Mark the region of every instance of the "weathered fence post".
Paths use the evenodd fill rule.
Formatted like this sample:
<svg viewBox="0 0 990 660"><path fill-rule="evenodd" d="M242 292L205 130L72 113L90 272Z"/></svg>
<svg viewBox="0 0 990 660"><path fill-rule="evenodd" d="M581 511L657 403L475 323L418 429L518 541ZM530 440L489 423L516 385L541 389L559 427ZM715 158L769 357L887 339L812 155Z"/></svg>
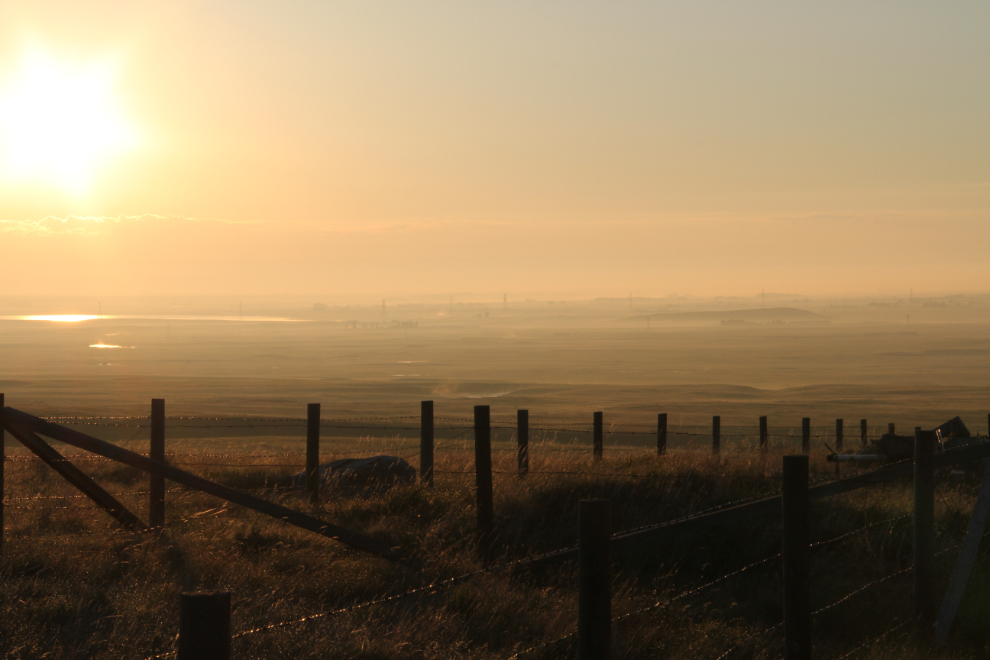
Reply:
<svg viewBox="0 0 990 660"><path fill-rule="evenodd" d="M165 459L165 399L151 399L151 428L149 458L164 463ZM165 481L163 477L150 474L149 526L153 528L163 528L165 524Z"/></svg>
<svg viewBox="0 0 990 660"><path fill-rule="evenodd" d="M861 419L860 422L861 447L867 447L867 419Z"/></svg>
<svg viewBox="0 0 990 660"><path fill-rule="evenodd" d="M810 453L811 422L810 418L802 418L802 453L806 454Z"/></svg>
<svg viewBox="0 0 990 660"><path fill-rule="evenodd" d="M593 417L593 454L594 460L601 460L603 453L603 412L594 412Z"/></svg>
<svg viewBox="0 0 990 660"><path fill-rule="evenodd" d="M517 451L518 473L520 477L527 476L529 469L529 437L528 410L517 410Z"/></svg>
<svg viewBox="0 0 990 660"><path fill-rule="evenodd" d="M2 419L0 419L0 555L3 551L4 533L4 509L3 500L5 495L4 478L5 450L5 430L2 424ZM0 418L2 418L4 405L4 394L0 392Z"/></svg>
<svg viewBox="0 0 990 660"><path fill-rule="evenodd" d="M577 660L606 660L610 657L611 643L611 559L610 554L611 532L611 514L610 501L605 499L589 499L579 501L579 599Z"/></svg>
<svg viewBox="0 0 990 660"><path fill-rule="evenodd" d="M768 420L767 416L761 416L759 419L759 432L760 436L759 441L759 448L762 453L766 453L768 449Z"/></svg>
<svg viewBox="0 0 990 660"><path fill-rule="evenodd" d="M420 458L420 482L429 486L433 486L434 462L434 401L421 401L421 435Z"/></svg>
<svg viewBox="0 0 990 660"><path fill-rule="evenodd" d="M487 565L491 559L494 527L492 467L490 435L490 408L486 405L476 405L474 409L474 423L475 445L477 514L477 522L476 543L478 552L483 564Z"/></svg>
<svg viewBox="0 0 990 660"><path fill-rule="evenodd" d="M313 506L319 503L319 444L321 403L312 403L307 405L307 434L306 457L306 489L309 500Z"/></svg>
<svg viewBox="0 0 990 660"><path fill-rule="evenodd" d="M836 445L835 450L838 453L842 453L844 442L844 419L836 419L835 438ZM835 464L835 472L838 476L840 472L840 462L836 461Z"/></svg>
<svg viewBox="0 0 990 660"><path fill-rule="evenodd" d="M720 451L720 416L713 416L712 421L712 454L718 454Z"/></svg>
<svg viewBox="0 0 990 660"><path fill-rule="evenodd" d="M934 451L936 436L934 431L919 431L915 432L914 507L914 609L916 629L920 635L927 636L932 630L935 620L936 598L934 580L934 509L935 505L934 470Z"/></svg>
<svg viewBox="0 0 990 660"><path fill-rule="evenodd" d="M811 656L810 572L809 527L809 459L807 455L789 455L783 457L783 488L782 492L783 534L782 550L785 651L785 660L809 660Z"/></svg>
<svg viewBox="0 0 990 660"><path fill-rule="evenodd" d="M667 413L659 413L658 416L657 439L657 454L662 456L666 453L667 437Z"/></svg>
<svg viewBox="0 0 990 660"><path fill-rule="evenodd" d="M231 592L217 592L211 593L197 592L195 593L182 593L180 600L180 618L178 648L177 656L178 660L228 660L231 656L231 627L230 622Z"/></svg>

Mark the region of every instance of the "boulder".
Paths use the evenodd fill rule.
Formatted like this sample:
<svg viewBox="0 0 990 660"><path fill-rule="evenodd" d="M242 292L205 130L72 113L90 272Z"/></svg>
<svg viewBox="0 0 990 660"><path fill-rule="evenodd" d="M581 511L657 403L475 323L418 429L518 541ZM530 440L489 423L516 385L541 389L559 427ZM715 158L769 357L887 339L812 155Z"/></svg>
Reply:
<svg viewBox="0 0 990 660"><path fill-rule="evenodd" d="M402 458L392 456L381 455L372 457L340 459L319 466L318 473L320 488L334 487L375 488L386 488L399 484L415 483L417 474L415 468ZM292 475L292 488L304 491L306 484L305 471Z"/></svg>

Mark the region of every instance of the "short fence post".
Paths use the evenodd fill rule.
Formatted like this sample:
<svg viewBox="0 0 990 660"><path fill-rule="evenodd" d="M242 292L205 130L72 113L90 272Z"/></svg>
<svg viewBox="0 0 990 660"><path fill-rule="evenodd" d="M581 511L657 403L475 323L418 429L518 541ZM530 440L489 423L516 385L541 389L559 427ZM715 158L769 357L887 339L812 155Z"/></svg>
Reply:
<svg viewBox="0 0 990 660"><path fill-rule="evenodd" d="M591 499L579 501L579 599L577 660L606 660L610 657L611 643L611 560L610 553L611 531L611 514L610 501L605 499Z"/></svg>
<svg viewBox="0 0 990 660"><path fill-rule="evenodd" d="M915 434L914 512L914 610L917 633L923 636L930 634L935 622L935 608L937 603L934 584L934 490L934 451L936 436L935 431L923 431L917 430Z"/></svg>
<svg viewBox="0 0 990 660"><path fill-rule="evenodd" d="M811 453L810 452L811 420L809 418L802 418L802 453L807 454Z"/></svg>
<svg viewBox="0 0 990 660"><path fill-rule="evenodd" d="M809 660L811 656L810 571L809 526L809 459L807 455L789 455L783 457L783 488L782 492L783 534L782 552L785 649L785 660Z"/></svg>
<svg viewBox="0 0 990 660"><path fill-rule="evenodd" d="M476 540L477 550L483 564L487 565L491 560L494 526L492 470L490 435L490 408L486 405L474 406L474 424L475 446L477 514L477 525Z"/></svg>
<svg viewBox="0 0 990 660"><path fill-rule="evenodd" d="M860 422L861 446L865 448L867 445L867 419L861 419Z"/></svg>
<svg viewBox="0 0 990 660"><path fill-rule="evenodd" d="M836 444L835 451L842 454L844 442L844 419L836 419L835 440ZM840 473L840 462L836 461L835 464L835 471L837 475Z"/></svg>
<svg viewBox="0 0 990 660"><path fill-rule="evenodd" d="M0 553L2 555L4 538L4 509L3 500L5 495L4 476L5 450L4 444L5 440L5 430L0 420ZM5 407L4 394L0 392L0 418L2 418L3 412L3 408Z"/></svg>
<svg viewBox="0 0 990 660"><path fill-rule="evenodd" d="M712 454L718 454L720 451L720 416L713 416L712 421Z"/></svg>
<svg viewBox="0 0 990 660"><path fill-rule="evenodd" d="M165 399L151 399L151 429L149 459L165 463ZM150 475L149 527L162 529L165 525L165 481L163 477L155 475Z"/></svg>
<svg viewBox="0 0 990 660"><path fill-rule="evenodd" d="M319 458L320 454L319 446L321 403L312 403L307 405L307 434L306 457L306 489L310 503L315 506L319 501Z"/></svg>
<svg viewBox="0 0 990 660"><path fill-rule="evenodd" d="M657 439L657 454L661 456L666 453L667 437L667 413L659 413L658 416Z"/></svg>
<svg viewBox="0 0 990 660"><path fill-rule="evenodd" d="M888 426L888 433L892 435L896 434L895 433L895 423L889 423Z"/></svg>
<svg viewBox="0 0 990 660"><path fill-rule="evenodd" d="M421 401L421 435L420 458L420 482L429 486L433 486L434 462L434 401Z"/></svg>
<svg viewBox="0 0 990 660"><path fill-rule="evenodd" d="M767 416L761 416L759 419L759 434L760 432L759 447L761 452L766 454L768 447L768 420Z"/></svg>
<svg viewBox="0 0 990 660"><path fill-rule="evenodd" d="M527 476L529 469L529 437L528 410L517 410L517 448L518 473L520 477Z"/></svg>
<svg viewBox="0 0 990 660"><path fill-rule="evenodd" d="M230 622L231 592L220 592L208 593L181 593L179 635L177 656L178 660L228 660L231 656L231 627Z"/></svg>
<svg viewBox="0 0 990 660"><path fill-rule="evenodd" d="M594 460L600 460L603 455L603 412L594 412L593 417L593 454Z"/></svg>

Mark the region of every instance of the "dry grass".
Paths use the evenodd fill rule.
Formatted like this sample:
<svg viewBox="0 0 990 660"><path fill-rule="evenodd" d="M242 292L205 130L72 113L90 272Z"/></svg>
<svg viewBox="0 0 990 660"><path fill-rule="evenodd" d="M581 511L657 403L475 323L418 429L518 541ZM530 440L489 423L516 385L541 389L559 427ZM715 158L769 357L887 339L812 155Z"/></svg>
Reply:
<svg viewBox="0 0 990 660"><path fill-rule="evenodd" d="M173 650L178 618L178 593L188 590L228 590L234 593L233 629L243 631L335 610L480 569L472 547L474 523L472 457L463 447L453 446L439 452L435 487L407 486L380 493L331 493L315 513L325 519L421 553L428 565L418 573L197 493L175 490L169 494L167 534L125 533L36 460L8 461L6 546L0 565L0 653L7 658L142 658ZM540 572L493 571L397 600L237 637L236 658L504 658L574 632L576 615L576 566L567 564ZM699 451L676 450L660 460L641 450L613 451L599 463L557 444L534 445L531 476L521 481L514 473L514 455L506 450L495 453L498 554L505 561L575 544L578 500L601 496L612 500L615 530L630 529L774 491L779 487L780 457L730 451L717 460ZM773 560L663 607L629 617L614 625L614 658L716 658L735 646L728 659L781 657L781 629L767 630L781 618L780 564ZM650 606L780 551L780 527L777 518L753 518L734 525L685 535L662 547L647 547L615 565L613 613L617 616ZM911 565L911 518L902 517L813 550L813 608L821 607L865 584ZM816 618L816 657L839 657L910 615L911 575L889 579ZM897 483L842 495L813 505L812 540L824 540L911 512L910 485ZM236 488L254 489L293 508L308 509L301 496L281 489L299 456L223 458L184 455L191 470ZM983 551L955 631L949 657L986 658L990 612L990 558ZM962 481L939 481L937 548L950 547L962 539L980 475L974 474ZM107 462L88 461L79 465L146 518L147 477ZM934 653L916 650L904 627L853 657L931 657ZM574 657L573 637L521 656L525 658ZM954 550L938 555L943 587L955 556ZM833 479L833 466L814 460L813 479Z"/></svg>

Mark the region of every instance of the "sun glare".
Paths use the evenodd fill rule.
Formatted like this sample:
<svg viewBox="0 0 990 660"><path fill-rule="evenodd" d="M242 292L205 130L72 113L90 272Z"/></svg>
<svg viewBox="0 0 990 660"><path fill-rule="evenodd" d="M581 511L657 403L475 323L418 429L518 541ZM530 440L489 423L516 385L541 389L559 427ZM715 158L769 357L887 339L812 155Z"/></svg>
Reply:
<svg viewBox="0 0 990 660"><path fill-rule="evenodd" d="M100 317L93 315L33 315L31 316L27 316L17 317L21 320L36 321L44 321L66 323L73 323L97 319Z"/></svg>
<svg viewBox="0 0 990 660"><path fill-rule="evenodd" d="M97 170L107 159L131 147L135 140L134 129L120 114L113 99L113 68L106 64L78 67L62 66L46 55L36 52L25 57L19 70L0 89L0 154L4 176L13 181L32 180L54 184L73 194L84 194L90 187Z"/></svg>

